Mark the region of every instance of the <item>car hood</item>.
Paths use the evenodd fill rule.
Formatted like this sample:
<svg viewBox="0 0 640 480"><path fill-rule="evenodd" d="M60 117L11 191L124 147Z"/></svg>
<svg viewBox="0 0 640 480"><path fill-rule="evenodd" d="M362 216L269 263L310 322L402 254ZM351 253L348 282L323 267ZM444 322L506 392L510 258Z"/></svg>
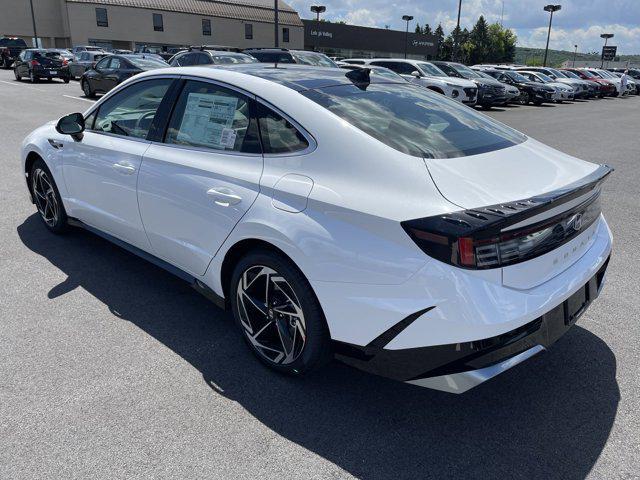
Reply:
<svg viewBox="0 0 640 480"><path fill-rule="evenodd" d="M561 188L586 176L599 168L596 164L586 162L558 151L531 138L520 144L488 153L455 158L433 159L424 159L434 183L446 199L462 208L467 209L521 200L552 191Z"/></svg>

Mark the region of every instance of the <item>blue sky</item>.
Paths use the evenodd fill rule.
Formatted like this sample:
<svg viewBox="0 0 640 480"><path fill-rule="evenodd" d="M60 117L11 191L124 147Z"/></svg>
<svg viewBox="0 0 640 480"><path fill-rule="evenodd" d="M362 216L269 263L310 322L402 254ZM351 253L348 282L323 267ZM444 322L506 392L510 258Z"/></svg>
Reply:
<svg viewBox="0 0 640 480"><path fill-rule="evenodd" d="M580 52L599 51L602 45L601 32L614 33L615 37L610 43L618 46L618 52L622 54L640 54L640 0L557 0L553 3L562 4L562 10L554 14L552 34L550 48L572 50L576 43ZM383 27L387 25L395 29L404 29L404 23L400 18L405 14L412 15L416 18L411 24L411 29L415 28L415 22L430 24L434 28L440 21L447 32L455 27L458 0L408 0L400 3L387 0L318 0L317 4L326 5L327 11L323 16L330 20L343 20L350 24ZM542 9L544 5L552 2L541 0L463 0L461 23L463 27L471 28L481 13L491 22L499 21L504 2L504 15L503 24L517 32L519 46L541 47L545 45L549 14ZM288 0L303 18L313 18L309 8L314 3L304 0Z"/></svg>

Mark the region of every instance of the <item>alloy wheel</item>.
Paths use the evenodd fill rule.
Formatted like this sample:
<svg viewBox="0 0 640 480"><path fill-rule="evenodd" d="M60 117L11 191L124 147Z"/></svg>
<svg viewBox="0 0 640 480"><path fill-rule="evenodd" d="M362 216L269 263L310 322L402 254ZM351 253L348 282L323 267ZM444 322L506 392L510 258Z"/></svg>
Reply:
<svg viewBox="0 0 640 480"><path fill-rule="evenodd" d="M37 209L45 223L50 227L54 227L58 221L60 213L60 209L52 182L49 177L46 171L39 168L32 173L32 189Z"/></svg>
<svg viewBox="0 0 640 480"><path fill-rule="evenodd" d="M305 319L300 302L291 286L282 275L271 268L260 265L250 267L243 272L237 287L237 304L241 325L248 340L265 359L277 365L285 365L290 364L298 358L304 349L306 341L306 326Z"/></svg>

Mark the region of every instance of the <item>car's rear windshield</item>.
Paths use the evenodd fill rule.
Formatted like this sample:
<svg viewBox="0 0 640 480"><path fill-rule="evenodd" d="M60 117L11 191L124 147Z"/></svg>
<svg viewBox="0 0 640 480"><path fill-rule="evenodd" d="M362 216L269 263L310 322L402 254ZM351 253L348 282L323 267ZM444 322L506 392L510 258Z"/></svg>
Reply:
<svg viewBox="0 0 640 480"><path fill-rule="evenodd" d="M140 68L157 68L168 67L168 65L165 61L151 57L147 57L127 56L127 58L131 63Z"/></svg>
<svg viewBox="0 0 640 480"><path fill-rule="evenodd" d="M451 158L484 153L516 145L526 140L524 135L468 107L416 85L378 83L366 85L343 85L301 92L307 97L374 138L401 152L414 156L430 158Z"/></svg>
<svg viewBox="0 0 640 480"><path fill-rule="evenodd" d="M295 58L298 63L307 65L329 67L337 68L338 66L335 62L323 54L313 52L309 52L296 51L290 53Z"/></svg>
<svg viewBox="0 0 640 480"><path fill-rule="evenodd" d="M216 54L212 55L215 64L235 64L256 63L259 61L251 56L239 53L237 54L230 53L226 54Z"/></svg>
<svg viewBox="0 0 640 480"><path fill-rule="evenodd" d="M60 52L51 50L41 50L39 51L34 51L33 53L33 57L36 58L44 58L42 57L51 58L56 58L61 57L61 56Z"/></svg>
<svg viewBox="0 0 640 480"><path fill-rule="evenodd" d="M15 38L0 38L0 46L9 47L27 47L26 43L23 39Z"/></svg>

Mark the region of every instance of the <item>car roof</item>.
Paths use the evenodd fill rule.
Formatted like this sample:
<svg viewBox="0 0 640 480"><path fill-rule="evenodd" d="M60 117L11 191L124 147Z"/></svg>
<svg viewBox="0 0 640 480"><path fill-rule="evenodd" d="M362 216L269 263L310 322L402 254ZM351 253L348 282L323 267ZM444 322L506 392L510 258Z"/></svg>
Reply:
<svg viewBox="0 0 640 480"><path fill-rule="evenodd" d="M311 66L295 64L252 63L245 64L218 66L213 65L205 68L222 68L245 74L250 75L281 84L296 91L301 91L339 85L346 85L354 83L345 75L350 71L340 68ZM371 76L371 83L389 83L387 82L381 82L380 77L375 78Z"/></svg>

